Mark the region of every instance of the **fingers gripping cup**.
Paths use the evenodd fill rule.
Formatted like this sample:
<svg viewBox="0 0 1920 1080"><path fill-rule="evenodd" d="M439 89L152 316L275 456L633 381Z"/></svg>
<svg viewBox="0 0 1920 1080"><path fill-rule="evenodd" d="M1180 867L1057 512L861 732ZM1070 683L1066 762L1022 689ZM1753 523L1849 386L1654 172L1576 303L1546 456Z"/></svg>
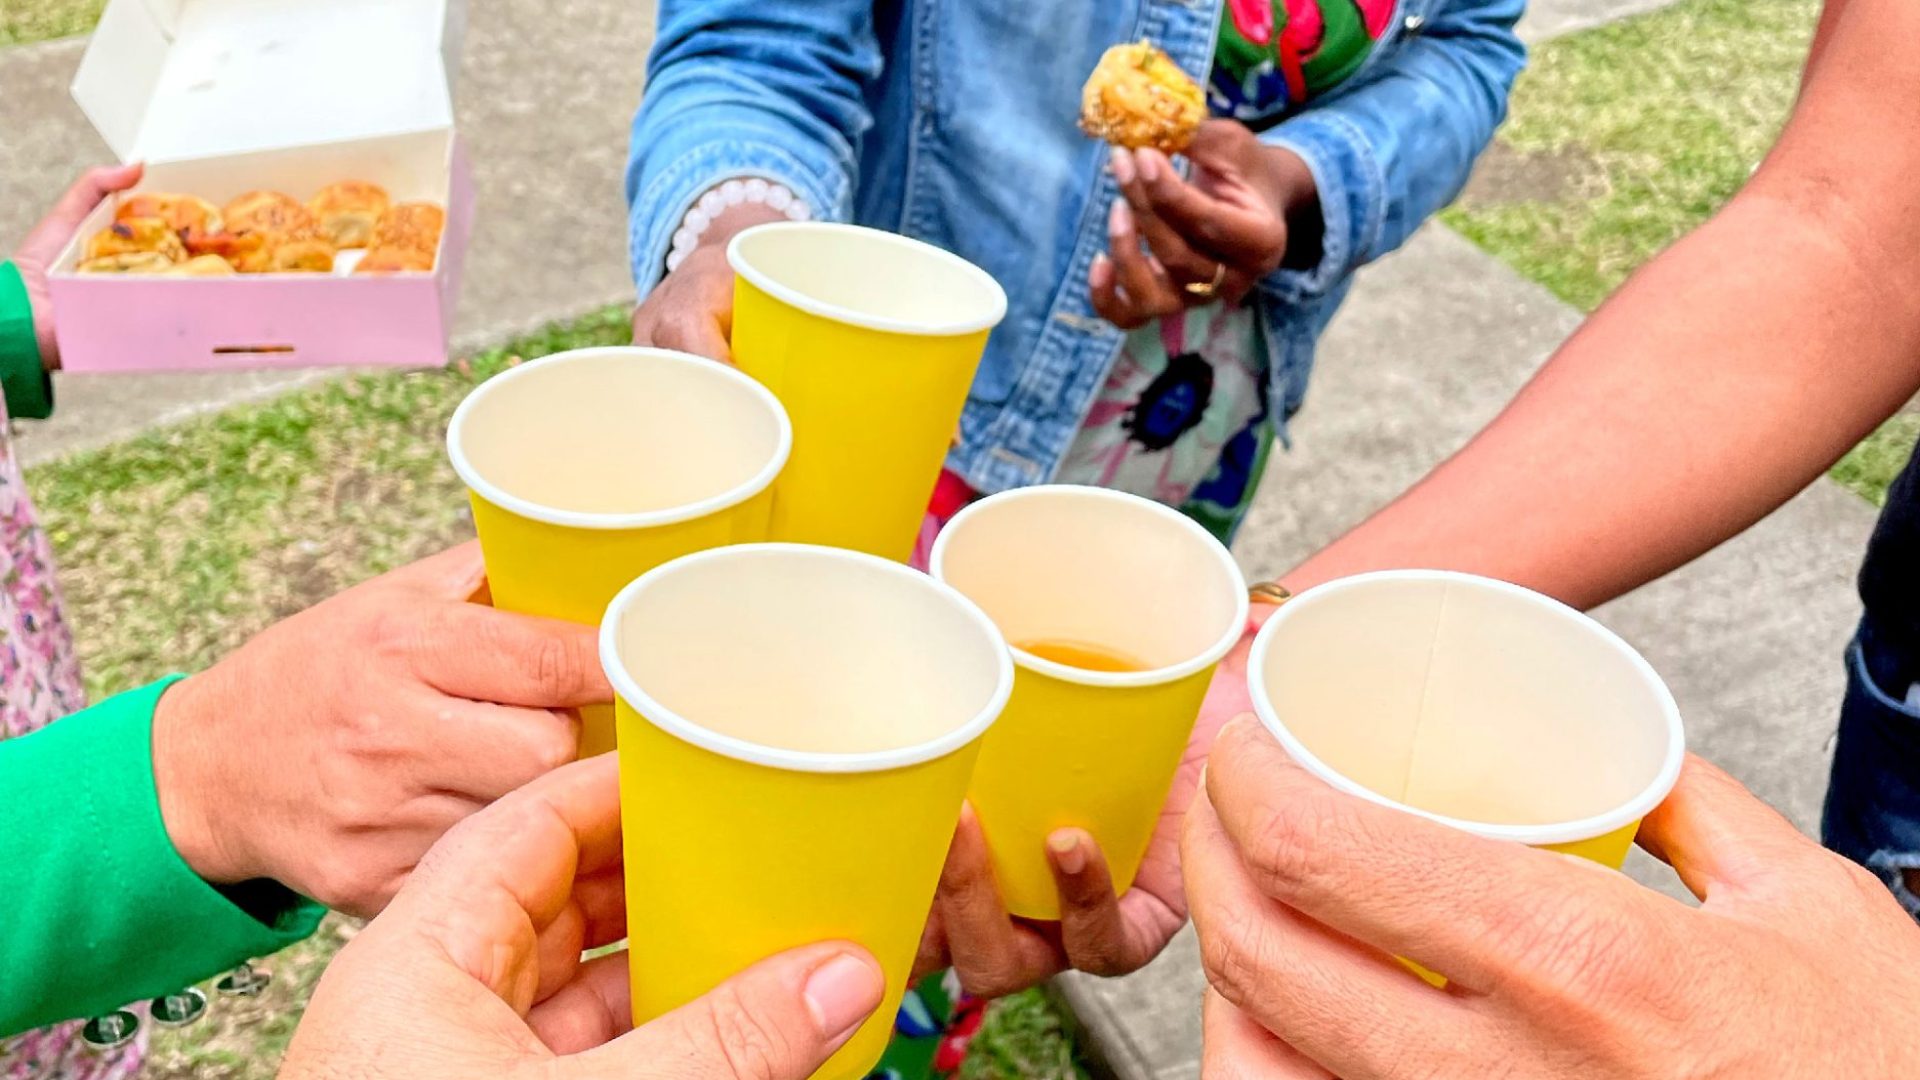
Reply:
<svg viewBox="0 0 1920 1080"><path fill-rule="evenodd" d="M1248 604L1245 583L1230 554L1211 534L1176 511L1135 496L1097 488L1059 485L1018 489L983 499L954 516L934 545L930 571L982 606L1013 645L1016 687L1003 717L986 739L968 795L988 841L1002 898L1015 916L1059 919L1058 893L1046 855L1047 836L1064 827L1082 827L1094 837L1108 861L1117 892L1130 887L1152 835L1215 667L1245 631Z"/></svg>
<svg viewBox="0 0 1920 1080"><path fill-rule="evenodd" d="M990 331L1006 314L1006 295L990 275L954 255L912 239L871 229L820 222L786 222L743 230L728 246L729 261L736 274L731 346L739 368L771 387L791 414L796 432L792 460L776 485L771 538L848 548L902 561L909 558Z"/></svg>
<svg viewBox="0 0 1920 1080"><path fill-rule="evenodd" d="M1249 666L1250 692L1261 720L1298 763L1338 789L1470 832L1572 854L1615 868L1621 867L1641 819L1667 796L1678 778L1685 752L1683 727L1672 694L1644 658L1594 619L1537 593L1492 579L1434 571L1392 571L1336 580L1292 598L1271 617L1255 640Z"/></svg>
<svg viewBox="0 0 1920 1080"><path fill-rule="evenodd" d="M785 413L771 393L737 370L700 358L659 349L597 348L557 354L504 371L472 391L454 413L447 439L453 466L468 488L495 607L597 626L611 598L638 575L678 556L722 545L765 539L772 482L788 457L792 433ZM613 709L606 705L582 710L581 757L614 748Z"/></svg>
<svg viewBox="0 0 1920 1080"><path fill-rule="evenodd" d="M816 1076L837 1080L858 1080L880 1059L901 1001L979 746L1010 693L1013 669L1004 643L987 617L958 593L902 565L871 556L821 547L762 543L705 552L662 566L625 588L608 609L601 636L601 657L617 696L633 1015L637 1025L685 1004L751 964L785 949L822 940L851 940L870 950L886 973L887 994L879 1010Z"/></svg>

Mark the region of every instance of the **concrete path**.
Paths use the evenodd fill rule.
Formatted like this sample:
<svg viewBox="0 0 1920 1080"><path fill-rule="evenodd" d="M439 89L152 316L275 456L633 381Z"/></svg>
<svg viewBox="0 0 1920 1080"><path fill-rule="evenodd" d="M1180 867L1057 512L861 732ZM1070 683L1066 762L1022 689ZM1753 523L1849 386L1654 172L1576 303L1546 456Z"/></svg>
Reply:
<svg viewBox="0 0 1920 1080"><path fill-rule="evenodd" d="M1532 0L1519 26L1519 34L1530 44L1669 6L1677 0Z"/></svg>
<svg viewBox="0 0 1920 1080"><path fill-rule="evenodd" d="M622 177L631 116L639 98L654 22L652 0L490 0L470 5L465 57L458 88L458 122L476 165L480 206L455 333L461 348L489 343L632 295L626 259ZM0 51L0 250L8 252L74 175L112 157L67 94L85 40L73 39ZM20 425L19 452L30 463L88 446L118 441L146 427L278 392L332 373L308 372L113 377L58 376L59 410L49 423Z"/></svg>
<svg viewBox="0 0 1920 1080"><path fill-rule="evenodd" d="M1295 425L1296 451L1275 460L1236 552L1251 578L1274 576L1335 537L1416 480L1492 417L1578 322L1579 314L1443 228L1429 228L1403 251L1363 273L1348 304L1330 329L1308 406ZM1843 684L1838 658L1859 613L1851 582L1875 515L1863 500L1824 480L1744 536L1684 570L1600 610L1599 617L1644 651L1672 686L1683 710L1692 748L1731 771L1807 831L1816 827L1834 719ZM1199 996L1204 984L1190 930L1154 966L1123 980L1066 977L1059 984L1107 1067L1124 1080L1190 1080L1199 1074ZM1635 852L1635 876L1680 896L1671 873Z"/></svg>

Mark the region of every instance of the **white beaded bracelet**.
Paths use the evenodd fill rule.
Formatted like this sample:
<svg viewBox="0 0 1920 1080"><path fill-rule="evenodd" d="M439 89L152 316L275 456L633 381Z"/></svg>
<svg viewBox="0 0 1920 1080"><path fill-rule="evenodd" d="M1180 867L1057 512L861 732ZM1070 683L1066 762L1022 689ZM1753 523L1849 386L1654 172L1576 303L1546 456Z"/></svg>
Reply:
<svg viewBox="0 0 1920 1080"><path fill-rule="evenodd" d="M711 224L729 208L745 203L763 205L782 213L791 221L806 221L812 218L811 208L787 186L758 177L743 179L730 179L703 194L673 234L671 248L666 260L667 272L675 270L694 249Z"/></svg>

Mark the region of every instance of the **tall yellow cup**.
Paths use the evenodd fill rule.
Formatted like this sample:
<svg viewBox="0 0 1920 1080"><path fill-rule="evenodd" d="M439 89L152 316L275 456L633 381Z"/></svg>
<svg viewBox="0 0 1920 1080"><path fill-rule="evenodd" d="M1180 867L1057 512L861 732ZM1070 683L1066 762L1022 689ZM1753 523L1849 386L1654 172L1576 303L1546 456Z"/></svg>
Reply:
<svg viewBox="0 0 1920 1080"><path fill-rule="evenodd" d="M1254 640L1249 669L1250 691L1260 719L1300 765L1338 789L1470 832L1572 854L1617 869L1622 865L1641 819L1672 791L1685 757L1684 733L1676 702L1651 665L1619 637L1583 613L1519 586L1470 575L1433 571L1392 571L1347 577L1310 590L1285 603Z"/></svg>
<svg viewBox="0 0 1920 1080"><path fill-rule="evenodd" d="M791 430L786 414L770 392L736 370L698 357L657 349L614 347L563 352L507 370L475 388L458 408L449 427L448 446L454 469L467 485L495 605L501 609L595 625L616 593L640 574L680 555L723 545L765 539L771 484L791 451ZM582 709L581 757L614 749L613 708Z"/></svg>
<svg viewBox="0 0 1920 1080"><path fill-rule="evenodd" d="M879 1010L816 1076L834 1080L858 1080L878 1061L887 1044L983 734L999 715L1013 682L1010 657L991 621L957 592L895 562L825 547L758 543L705 552L657 568L622 591L607 611L601 634L601 659L616 691L633 1013L637 1025L684 1004L751 964L785 949L821 940L849 940L870 950L887 975L887 994Z"/></svg>
<svg viewBox="0 0 1920 1080"><path fill-rule="evenodd" d="M1230 554L1210 533L1174 510L1135 496L1097 488L1057 485L1017 489L980 500L950 520L930 557L932 574L982 605L1012 644L1016 667L1014 692L1000 723L987 735L968 795L988 840L1002 897L1015 916L1059 919L1058 894L1046 855L1047 836L1063 827L1085 828L1101 846L1119 892L1130 887L1150 840L1215 667L1245 631L1248 604L1245 583ZM1076 653L1114 661L1102 672L1052 659Z"/></svg>
<svg viewBox="0 0 1920 1080"><path fill-rule="evenodd" d="M902 236L848 225L788 222L747 229L732 240L727 253L736 276L731 345L739 367L771 388L790 412L796 430L792 460L776 485L771 538L848 548L902 561L909 558L990 331L1006 313L1006 295L987 273L948 252Z"/></svg>

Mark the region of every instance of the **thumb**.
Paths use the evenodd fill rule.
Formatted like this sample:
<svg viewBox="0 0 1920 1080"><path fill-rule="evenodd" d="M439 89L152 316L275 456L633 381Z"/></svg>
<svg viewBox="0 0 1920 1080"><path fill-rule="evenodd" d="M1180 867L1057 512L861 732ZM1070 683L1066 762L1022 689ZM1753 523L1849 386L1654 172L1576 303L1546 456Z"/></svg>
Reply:
<svg viewBox="0 0 1920 1080"><path fill-rule="evenodd" d="M1247 155L1247 149L1255 140L1250 130L1238 121L1222 119L1204 121L1197 129L1189 145L1183 153L1195 166L1208 171L1230 173L1238 172Z"/></svg>
<svg viewBox="0 0 1920 1080"><path fill-rule="evenodd" d="M485 568L478 540L470 540L391 571L380 579L389 585L443 599L468 600L481 596L487 587Z"/></svg>
<svg viewBox="0 0 1920 1080"><path fill-rule="evenodd" d="M72 184L22 244L21 254L36 262L44 264L52 261L88 214L111 193L124 190L137 183L143 171L143 164L134 163L125 165L91 168Z"/></svg>
<svg viewBox="0 0 1920 1080"><path fill-rule="evenodd" d="M697 1000L596 1049L560 1061L559 1070L579 1080L601 1077L639 1080L807 1080L879 1008L886 981L876 962L864 950L846 943L825 943L793 950L757 964Z"/></svg>
<svg viewBox="0 0 1920 1080"><path fill-rule="evenodd" d="M1795 874L1806 854L1823 851L1799 833L1792 824L1724 771L1689 753L1673 793L1644 819L1636 839L1640 846L1675 869L1690 891L1704 903L1716 889L1739 891L1754 888L1782 874Z"/></svg>

